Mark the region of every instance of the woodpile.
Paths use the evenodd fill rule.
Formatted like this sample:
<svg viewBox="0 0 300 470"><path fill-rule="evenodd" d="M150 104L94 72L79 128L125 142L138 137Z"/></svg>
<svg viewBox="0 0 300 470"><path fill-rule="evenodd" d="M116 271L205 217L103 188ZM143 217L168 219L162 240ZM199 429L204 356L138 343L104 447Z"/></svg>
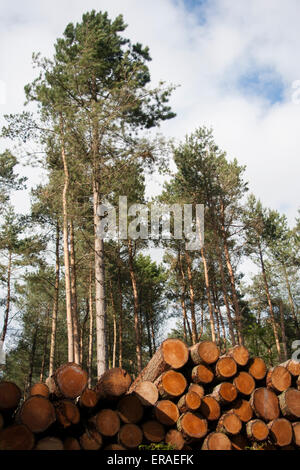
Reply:
<svg viewBox="0 0 300 470"><path fill-rule="evenodd" d="M127 372L119 368L109 369L100 379L94 389L88 388L88 375L78 364L68 363L61 366L46 382L33 385L26 399L22 399L21 391L13 382L0 381L0 450L131 450L152 448L156 445L163 444L173 450L191 450L300 449L300 364L291 360L267 370L265 362L259 357L251 357L245 347L237 346L221 356L218 346L210 341L204 341L190 347L178 339L166 339L134 382Z"/></svg>

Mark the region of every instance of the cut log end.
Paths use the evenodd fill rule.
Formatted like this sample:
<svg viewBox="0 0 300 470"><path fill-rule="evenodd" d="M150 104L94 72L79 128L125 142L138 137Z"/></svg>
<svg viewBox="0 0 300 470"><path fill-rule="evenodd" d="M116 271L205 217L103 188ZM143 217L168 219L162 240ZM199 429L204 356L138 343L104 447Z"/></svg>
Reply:
<svg viewBox="0 0 300 470"><path fill-rule="evenodd" d="M272 440L276 445L281 447L284 446L290 445L292 441L293 436L293 432L291 423L287 420L284 418L278 418L268 423L268 425L270 436Z"/></svg>
<svg viewBox="0 0 300 470"><path fill-rule="evenodd" d="M271 421L278 418L280 413L279 404L278 398L275 393L271 390L267 388L262 387L257 389L252 393L250 401L251 406L257 417L266 421Z"/></svg>
<svg viewBox="0 0 300 470"><path fill-rule="evenodd" d="M45 398L49 398L49 390L48 386L44 383L37 383L33 385L30 390L30 396L41 395L39 396L44 396Z"/></svg>
<svg viewBox="0 0 300 470"><path fill-rule="evenodd" d="M148 421L142 425L143 432L145 437L149 442L158 443L164 440L165 434L165 430L162 424L155 420L150 420Z"/></svg>
<svg viewBox="0 0 300 470"><path fill-rule="evenodd" d="M184 366L187 362L189 357L189 351L185 343L178 339L173 339L171 338L166 340L162 344L162 352L165 363L174 369L179 369Z"/></svg>
<svg viewBox="0 0 300 470"><path fill-rule="evenodd" d="M129 395L120 399L117 409L120 417L123 422L128 424L130 423L134 424L139 422L142 418L144 413L144 409L139 398L134 395Z"/></svg>
<svg viewBox="0 0 300 470"><path fill-rule="evenodd" d="M21 397L22 396L21 391L17 385L12 382L5 381L1 381L3 382L0 382L0 411L11 410L13 410L17 408L19 404Z"/></svg>
<svg viewBox="0 0 300 470"><path fill-rule="evenodd" d="M129 374L124 370L120 368L113 368L105 372L100 378L95 388L95 390L98 396L98 399L103 399L114 400L125 394L128 390L131 384L131 378Z"/></svg>
<svg viewBox="0 0 300 470"><path fill-rule="evenodd" d="M0 450L6 450L10 451L21 450L32 450L35 443L35 439L33 434L28 428L28 427L22 424L16 424L6 428L0 432Z"/></svg>
<svg viewBox="0 0 300 470"><path fill-rule="evenodd" d="M249 362L248 373L256 380L261 380L265 377L267 372L267 368L265 363L264 360L258 357L253 357Z"/></svg>
<svg viewBox="0 0 300 470"><path fill-rule="evenodd" d="M217 432L221 432L225 434L231 435L235 435L239 434L242 428L242 422L240 418L234 413L227 413L222 416L221 417L216 428Z"/></svg>
<svg viewBox="0 0 300 470"><path fill-rule="evenodd" d="M241 420L241 421L245 423L251 420L253 416L253 412L249 402L246 400L242 399L238 399L234 404L233 408L230 411L236 414Z"/></svg>
<svg viewBox="0 0 300 470"><path fill-rule="evenodd" d="M237 397L237 389L235 385L229 382L223 382L214 388L212 395L218 402L225 405L234 402Z"/></svg>
<svg viewBox="0 0 300 470"><path fill-rule="evenodd" d="M203 364L194 367L192 371L192 379L194 383L206 385L211 383L214 379L214 374L211 368L210 367Z"/></svg>
<svg viewBox="0 0 300 470"><path fill-rule="evenodd" d="M247 396L251 395L255 388L255 382L253 378L249 373L242 371L234 378L233 382L237 389L239 393L245 396Z"/></svg>
<svg viewBox="0 0 300 470"><path fill-rule="evenodd" d="M187 440L192 439L200 439L204 437L207 433L208 426L207 425L207 420L200 415L191 412L187 412L180 417L177 424L178 431L182 432L183 435Z"/></svg>
<svg viewBox="0 0 300 470"><path fill-rule="evenodd" d="M80 413L78 408L72 401L68 400L61 400L55 404L56 414L57 420L63 428L67 428L68 427L79 423L80 419Z"/></svg>
<svg viewBox="0 0 300 470"><path fill-rule="evenodd" d="M81 450L81 447L77 439L73 437L68 437L64 440L63 444L64 446L64 450L70 451L75 450Z"/></svg>
<svg viewBox="0 0 300 470"><path fill-rule="evenodd" d="M208 365L214 364L218 359L220 355L220 351L218 346L214 342L210 341L204 341L192 346L190 349L190 354L192 361L196 364L204 363Z"/></svg>
<svg viewBox="0 0 300 470"><path fill-rule="evenodd" d="M182 450L185 444L185 442L182 433L175 429L169 430L165 437L165 442L173 449L178 450Z"/></svg>
<svg viewBox="0 0 300 470"><path fill-rule="evenodd" d="M189 386L188 391L191 391L197 393L200 398L200 399L205 395L205 391L203 386L195 383L191 383Z"/></svg>
<svg viewBox="0 0 300 470"><path fill-rule="evenodd" d="M237 365L235 361L232 357L226 356L224 356L219 359L216 364L216 378L219 380L226 380L232 378L237 372Z"/></svg>
<svg viewBox="0 0 300 470"><path fill-rule="evenodd" d="M266 380L267 386L275 391L280 393L288 389L291 385L291 375L287 369L285 367L281 366L277 366L272 369L271 368L267 374Z"/></svg>
<svg viewBox="0 0 300 470"><path fill-rule="evenodd" d="M143 437L143 433L140 427L134 424L126 424L121 427L121 428L118 435L119 443L128 449L136 449L142 443Z"/></svg>
<svg viewBox="0 0 300 470"><path fill-rule="evenodd" d="M281 411L283 415L284 416L292 420L300 419L300 391L294 388L290 388L285 391L279 396L279 400Z"/></svg>
<svg viewBox="0 0 300 470"><path fill-rule="evenodd" d="M211 396L204 396L202 400L200 408L200 412L207 420L211 421L218 420L220 416L221 412L221 409L219 404L215 398Z"/></svg>
<svg viewBox="0 0 300 470"><path fill-rule="evenodd" d="M187 386L187 382L185 378L181 373L171 370L169 370L162 375L157 381L157 385L160 395L164 398L170 397L175 398L181 396L184 392Z"/></svg>
<svg viewBox="0 0 300 470"><path fill-rule="evenodd" d="M41 450L52 451L64 450L64 446L63 442L59 439L55 437L48 437L41 439L37 444L34 450Z"/></svg>
<svg viewBox="0 0 300 470"><path fill-rule="evenodd" d="M103 441L102 437L100 433L93 429L88 429L86 432L81 435L80 440L80 444L83 450L99 450L102 446L103 445Z"/></svg>
<svg viewBox="0 0 300 470"><path fill-rule="evenodd" d="M88 388L86 388L81 395L80 398L79 402L81 407L88 408L93 408L97 405L98 399L97 393L92 389Z"/></svg>
<svg viewBox="0 0 300 470"><path fill-rule="evenodd" d="M300 422L297 422L292 424L293 432L293 441L296 446L300 447Z"/></svg>
<svg viewBox="0 0 300 470"><path fill-rule="evenodd" d="M232 357L239 366L246 366L249 360L250 354L249 356L249 352L247 348L241 345L238 345L236 346L230 350L229 350L228 354Z"/></svg>
<svg viewBox="0 0 300 470"><path fill-rule="evenodd" d="M225 434L217 432L211 432L205 439L202 446L202 450L231 450L231 442L230 440Z"/></svg>
<svg viewBox="0 0 300 470"><path fill-rule="evenodd" d="M255 419L250 421L246 424L246 430L247 436L250 440L259 441L265 441L269 435L269 431L268 427L265 422L259 419Z"/></svg>
<svg viewBox="0 0 300 470"><path fill-rule="evenodd" d="M86 388L88 380L88 376L85 370L82 369L81 366L75 363L68 363L63 365L55 371L54 376L54 380L59 392L63 397L67 398L74 399L81 395L84 389Z"/></svg>
<svg viewBox="0 0 300 470"><path fill-rule="evenodd" d="M97 430L100 434L104 436L111 437L117 434L120 428L120 419L118 414L116 411L109 409L103 409L96 415L94 420Z"/></svg>
<svg viewBox="0 0 300 470"><path fill-rule="evenodd" d="M154 412L156 420L160 422L160 423L164 425L169 426L175 425L180 415L179 410L175 403L169 400L161 400L156 404Z"/></svg>
<svg viewBox="0 0 300 470"><path fill-rule="evenodd" d="M46 431L56 420L56 415L54 407L50 401L46 398L42 396L32 396L25 401L22 406L20 412L20 418L21 422L27 426L32 432L36 433L40 433Z"/></svg>
<svg viewBox="0 0 300 470"><path fill-rule="evenodd" d="M150 406L154 406L158 400L159 396L159 393L157 388L155 384L149 381L140 381L133 391L134 394L138 397L141 402L143 406L149 407Z"/></svg>

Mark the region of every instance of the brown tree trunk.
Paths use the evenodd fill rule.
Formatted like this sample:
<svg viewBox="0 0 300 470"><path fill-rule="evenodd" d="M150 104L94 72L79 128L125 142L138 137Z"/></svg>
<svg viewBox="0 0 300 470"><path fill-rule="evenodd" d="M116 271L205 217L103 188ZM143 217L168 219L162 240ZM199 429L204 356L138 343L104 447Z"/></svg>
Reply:
<svg viewBox="0 0 300 470"><path fill-rule="evenodd" d="M137 286L135 274L133 264L133 259L132 244L131 240L128 240L129 267L130 274L133 292L134 302L134 326L136 342L137 369L139 373L142 371L142 361L141 342L140 329L139 308L139 304Z"/></svg>
<svg viewBox="0 0 300 470"><path fill-rule="evenodd" d="M267 297L268 304L270 313L270 318L275 340L276 347L278 355L278 359L281 360L281 349L279 337L276 323L272 304L271 297L269 289L267 277L265 269L264 261L262 251L260 247L259 248L259 253L263 278L265 290Z"/></svg>
<svg viewBox="0 0 300 470"><path fill-rule="evenodd" d="M57 322L58 306L59 292L60 264L59 253L60 233L60 229L59 224L57 221L56 230L56 252L55 279L54 296L52 314L51 336L50 345L49 371L50 378L53 374L54 370L55 355L56 337Z"/></svg>
<svg viewBox="0 0 300 470"><path fill-rule="evenodd" d="M280 316L280 320L282 337L283 349L283 359L286 361L288 358L287 341L285 327L284 319L283 304L281 299L279 304Z"/></svg>
<svg viewBox="0 0 300 470"><path fill-rule="evenodd" d="M118 363L120 368L122 368L123 354L123 297L121 283L121 278L120 267L118 270L118 283L119 303L119 361Z"/></svg>
<svg viewBox="0 0 300 470"><path fill-rule="evenodd" d="M44 376L45 367L47 350L48 344L49 326L50 309L50 305L49 304L47 311L46 330L44 342L44 346L42 362L41 366L40 377L40 382L43 382Z"/></svg>
<svg viewBox="0 0 300 470"><path fill-rule="evenodd" d="M74 345L74 361L79 364L81 363L80 340L79 328L78 317L77 292L76 264L75 242L74 239L74 225L72 219L70 222L70 261L71 291L72 321L73 325Z"/></svg>
<svg viewBox="0 0 300 470"><path fill-rule="evenodd" d="M186 306L185 301L185 278L180 251L178 251L178 261L180 270L181 282L181 286L182 290L181 295L181 304L183 317L183 321L185 332L186 336L187 334L186 329L188 329L189 335L191 342L193 341L192 336L192 332L187 314Z"/></svg>
<svg viewBox="0 0 300 470"><path fill-rule="evenodd" d="M69 185L69 174L66 154L65 151L64 133L63 120L62 115L60 120L61 142L61 155L63 164L64 172L64 186L62 195L63 215L63 242L64 254L65 276L66 309L67 323L68 349L68 361L73 363L74 357L74 340L73 331L72 314L71 291L70 268L69 250L68 235L68 206L67 202Z"/></svg>
<svg viewBox="0 0 300 470"><path fill-rule="evenodd" d="M211 303L210 286L210 282L208 272L207 259L206 261L205 251L203 247L201 249L201 255L203 263L205 280L205 283L207 298L209 310L210 320L211 333L212 341L214 342L216 341L215 326L214 319L212 301Z"/></svg>
<svg viewBox="0 0 300 470"><path fill-rule="evenodd" d="M195 312L195 297L193 285L192 271L191 268L191 259L187 251L185 251L185 256L187 263L187 269L188 279L189 289L190 305L191 313L192 335L192 344L196 344L198 340L197 329L196 319Z"/></svg>
<svg viewBox="0 0 300 470"><path fill-rule="evenodd" d="M89 288L89 331L88 352L88 359L87 363L88 373L88 386L91 387L92 385L92 364L93 342L93 306L92 285L92 269L90 269Z"/></svg>
<svg viewBox="0 0 300 470"><path fill-rule="evenodd" d="M293 318L298 336L299 336L300 331L296 313L295 308L295 307L292 295L291 290L290 284L287 271L286 268L286 267L283 263L283 268L286 285L287 288L289 301Z"/></svg>
<svg viewBox="0 0 300 470"><path fill-rule="evenodd" d="M237 329L238 335L239 345L243 345L244 342L242 330L242 320L240 311L239 306L235 283L235 278L232 266L228 247L227 238L225 227L225 221L224 206L221 202L221 231L223 239L224 250L225 258L229 276L231 287L232 292L233 304L235 312Z"/></svg>
<svg viewBox="0 0 300 470"><path fill-rule="evenodd" d="M1 337L1 341L4 343L7 331L10 311L11 295L11 279L12 259L12 254L10 250L8 256L7 278L7 292L6 305L4 317L4 323L2 332Z"/></svg>
<svg viewBox="0 0 300 470"><path fill-rule="evenodd" d="M117 342L117 325L116 312L114 299L113 294L113 290L111 278L109 282L110 284L110 293L112 309L113 319L113 342L112 361L112 367L115 368L116 366L116 362Z"/></svg>

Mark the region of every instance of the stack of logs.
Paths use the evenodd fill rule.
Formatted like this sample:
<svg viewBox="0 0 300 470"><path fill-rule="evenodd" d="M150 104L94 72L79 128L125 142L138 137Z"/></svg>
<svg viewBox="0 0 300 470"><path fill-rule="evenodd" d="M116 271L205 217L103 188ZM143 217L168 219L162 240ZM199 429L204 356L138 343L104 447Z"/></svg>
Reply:
<svg viewBox="0 0 300 470"><path fill-rule="evenodd" d="M31 388L29 397L25 400L21 399L21 391L13 382L0 382L0 450L130 450L159 448L179 450L234 450L257 449L262 450L289 449L300 450L300 363L292 360L267 370L265 362L259 357L250 358L248 350L242 346L235 346L225 355L220 356L220 350L214 342L204 341L190 347L178 339L167 339L162 344L140 375L132 382L130 375L120 368L111 369L104 373L94 389L89 389L87 373L78 365L73 363L64 364L45 383L38 383Z"/></svg>

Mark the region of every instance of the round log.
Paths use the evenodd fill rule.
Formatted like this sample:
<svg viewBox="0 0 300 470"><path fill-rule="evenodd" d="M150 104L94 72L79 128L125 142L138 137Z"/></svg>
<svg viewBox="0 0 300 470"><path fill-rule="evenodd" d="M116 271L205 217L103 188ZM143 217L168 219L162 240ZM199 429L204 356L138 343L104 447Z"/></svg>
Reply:
<svg viewBox="0 0 300 470"><path fill-rule="evenodd" d="M80 444L82 449L87 450L98 450L102 447L103 443L103 441L102 437L100 433L94 429L87 429L80 437Z"/></svg>
<svg viewBox="0 0 300 470"><path fill-rule="evenodd" d="M215 369L215 375L217 379L221 381L225 381L231 378L236 375L237 371L237 365L235 361L232 357L227 356L223 356L221 357L220 357L216 364Z"/></svg>
<svg viewBox="0 0 300 470"><path fill-rule="evenodd" d="M135 424L124 424L120 429L120 430L118 434L118 438L119 444L123 445L125 448L130 449L136 449L142 443L143 437L143 433L140 427Z"/></svg>
<svg viewBox="0 0 300 470"><path fill-rule="evenodd" d="M175 398L181 396L184 392L187 386L187 382L185 378L181 373L171 370L169 370L161 375L155 383L158 389L159 393L161 397L166 399L171 398Z"/></svg>
<svg viewBox="0 0 300 470"><path fill-rule="evenodd" d="M120 450L125 450L127 449L123 446L119 444L110 444L106 446L103 450L117 451Z"/></svg>
<svg viewBox="0 0 300 470"><path fill-rule="evenodd" d="M297 377L300 375L300 361L296 361L296 360L291 359L281 364L280 365L286 368L292 376Z"/></svg>
<svg viewBox="0 0 300 470"><path fill-rule="evenodd" d="M88 388L86 388L82 393L79 400L79 405L84 408L93 408L97 405L98 401L98 397L96 392L95 391L95 390Z"/></svg>
<svg viewBox="0 0 300 470"><path fill-rule="evenodd" d="M229 412L222 415L219 420L216 429L217 432L220 432L230 436L239 434L242 428L242 422L240 418L234 413Z"/></svg>
<svg viewBox="0 0 300 470"><path fill-rule="evenodd" d="M118 403L117 409L120 417L123 422L127 424L131 423L132 424L138 423L142 418L144 413L144 409L138 397L134 395L127 395L120 399Z"/></svg>
<svg viewBox="0 0 300 470"><path fill-rule="evenodd" d="M169 446L175 450L182 450L185 444L185 442L182 433L175 429L170 429L172 430L169 430L165 437L165 441Z"/></svg>
<svg viewBox="0 0 300 470"><path fill-rule="evenodd" d="M140 381L133 390L130 386L129 393L132 393L138 397L142 404L142 405L147 407L155 405L159 398L159 393L157 388L155 384L149 381Z"/></svg>
<svg viewBox="0 0 300 470"><path fill-rule="evenodd" d="M133 392L138 384L143 381L148 381L153 382L166 371L170 369L180 369L187 363L189 356L189 351L187 345L179 339L171 338L167 338L157 350L154 355L143 370L138 376L130 388L129 393Z"/></svg>
<svg viewBox="0 0 300 470"><path fill-rule="evenodd" d="M127 392L130 386L131 382L131 378L129 374L124 370L120 368L113 368L106 371L100 378L95 388L98 398L98 400L116 400Z"/></svg>
<svg viewBox="0 0 300 470"><path fill-rule="evenodd" d="M300 419L300 391L294 388L290 388L286 390L278 397L281 411L284 416L292 420Z"/></svg>
<svg viewBox="0 0 300 470"><path fill-rule="evenodd" d="M265 422L259 419L253 419L246 424L246 432L248 439L255 441L262 441L266 440L269 434L269 430L268 427Z"/></svg>
<svg viewBox="0 0 300 470"><path fill-rule="evenodd" d="M276 395L273 391L267 388L262 387L256 389L252 394L250 399L250 403L253 410L257 417L266 421L270 421L274 420L278 418L280 413L278 397Z"/></svg>
<svg viewBox="0 0 300 470"><path fill-rule="evenodd" d="M270 369L267 374L266 379L266 381L267 387L275 391L276 392L280 393L288 389L291 385L291 375L287 369L285 367L281 366L277 366L275 367Z"/></svg>
<svg viewBox="0 0 300 470"><path fill-rule="evenodd" d="M18 407L22 394L20 389L15 383L6 381L2 381L1 383L0 381L0 411L13 410L14 410Z"/></svg>
<svg viewBox="0 0 300 470"><path fill-rule="evenodd" d="M73 450L81 450L81 447L77 439L73 437L68 437L64 440L63 444L64 446L64 450L70 451Z"/></svg>
<svg viewBox="0 0 300 470"><path fill-rule="evenodd" d="M293 441L296 446L300 447L300 422L294 422L296 423L292 423L293 435Z"/></svg>
<svg viewBox="0 0 300 470"><path fill-rule="evenodd" d="M248 371L251 376L256 380L263 380L267 372L267 368L265 363L264 360L258 357L253 357L255 358L250 359L248 366Z"/></svg>
<svg viewBox="0 0 300 470"><path fill-rule="evenodd" d="M229 382L222 382L222 383L216 386L211 394L218 402L219 403L223 405L226 405L233 402L237 397L237 389L235 385Z"/></svg>
<svg viewBox="0 0 300 470"><path fill-rule="evenodd" d="M203 438L207 433L208 428L207 424L207 420L200 415L195 413L188 412L182 415L181 415L177 422L177 429L181 432L183 436L186 441L195 440Z"/></svg>
<svg viewBox="0 0 300 470"><path fill-rule="evenodd" d="M203 341L190 347L190 356L194 364L198 365L199 364L203 363L208 365L213 364L217 361L220 355L220 351L218 346L214 342L210 341Z"/></svg>
<svg viewBox="0 0 300 470"><path fill-rule="evenodd" d="M280 446L280 447L290 445L292 441L293 437L293 432L291 423L287 419L283 418L275 419L268 423L269 433L271 438L275 445Z"/></svg>
<svg viewBox="0 0 300 470"><path fill-rule="evenodd" d="M97 430L101 435L111 437L117 434L120 428L120 419L118 414L116 411L109 409L102 409L94 418L94 423Z"/></svg>
<svg viewBox="0 0 300 470"><path fill-rule="evenodd" d="M251 420L253 416L253 412L249 402L243 399L238 399L234 404L232 409L230 411L236 414L240 418L243 423L245 423Z"/></svg>
<svg viewBox="0 0 300 470"><path fill-rule="evenodd" d="M55 405L56 415L58 423L64 427L62 428L66 428L70 426L78 424L80 420L80 413L78 407L71 401L66 399L56 402Z"/></svg>
<svg viewBox="0 0 300 470"><path fill-rule="evenodd" d="M43 396L46 398L49 398L49 390L48 386L44 383L36 383L31 387L29 395L32 396L38 395Z"/></svg>
<svg viewBox="0 0 300 470"><path fill-rule="evenodd" d="M143 422L142 428L144 435L147 441L155 443L158 443L164 440L165 434L165 430L162 424L155 420L150 420L144 423Z"/></svg>
<svg viewBox="0 0 300 470"><path fill-rule="evenodd" d="M187 393L180 398L177 404L179 410L181 414L185 413L188 411L195 411L200 407L201 403L201 399L197 393L192 391L188 391Z"/></svg>
<svg viewBox="0 0 300 470"><path fill-rule="evenodd" d="M188 391L192 391L198 394L200 398L200 399L205 395L205 391L203 386L195 383L191 383L188 388Z"/></svg>
<svg viewBox="0 0 300 470"><path fill-rule="evenodd" d="M253 378L249 373L242 371L233 379L233 383L239 393L245 396L247 396L251 395L255 388L255 382Z"/></svg>
<svg viewBox="0 0 300 470"><path fill-rule="evenodd" d="M86 372L81 367L81 366L75 363L66 363L57 369L54 374L53 378L55 385L55 390L53 390L53 393L59 396L63 396L65 398L74 399L80 396L87 385L88 380L88 376Z"/></svg>
<svg viewBox="0 0 300 470"><path fill-rule="evenodd" d="M204 364L200 364L200 365L195 366L192 371L192 381L197 384L201 384L206 385L211 383L214 379L214 374L211 368L208 366Z"/></svg>
<svg viewBox="0 0 300 470"><path fill-rule="evenodd" d="M23 404L20 410L19 417L22 423L26 425L33 433L40 433L46 431L56 420L56 415L54 407L50 401L46 398L42 396L32 396L27 399Z"/></svg>
<svg viewBox="0 0 300 470"><path fill-rule="evenodd" d="M231 450L231 442L230 440L225 434L217 432L213 432L206 436L202 446L202 450Z"/></svg>
<svg viewBox="0 0 300 470"><path fill-rule="evenodd" d="M160 423L164 425L169 426L175 425L180 415L179 410L175 403L169 400L159 400L154 408L154 412L156 420L160 422Z"/></svg>
<svg viewBox="0 0 300 470"><path fill-rule="evenodd" d="M42 439L36 444L36 445L34 450L41 450L52 451L64 450L64 446L62 441L59 439L55 437L47 437Z"/></svg>
<svg viewBox="0 0 300 470"><path fill-rule="evenodd" d="M221 409L219 404L215 398L213 396L207 395L202 398L200 409L200 413L209 421L211 421L218 420L221 414Z"/></svg>
<svg viewBox="0 0 300 470"><path fill-rule="evenodd" d="M33 433L28 429L28 427L22 424L14 424L0 431L0 450L6 450L10 451L21 450L31 450L34 448L35 440Z"/></svg>
<svg viewBox="0 0 300 470"><path fill-rule="evenodd" d="M245 346L241 345L236 345L228 351L227 355L228 355L233 358L238 365L242 367L246 366L249 360L249 352L247 348Z"/></svg>

